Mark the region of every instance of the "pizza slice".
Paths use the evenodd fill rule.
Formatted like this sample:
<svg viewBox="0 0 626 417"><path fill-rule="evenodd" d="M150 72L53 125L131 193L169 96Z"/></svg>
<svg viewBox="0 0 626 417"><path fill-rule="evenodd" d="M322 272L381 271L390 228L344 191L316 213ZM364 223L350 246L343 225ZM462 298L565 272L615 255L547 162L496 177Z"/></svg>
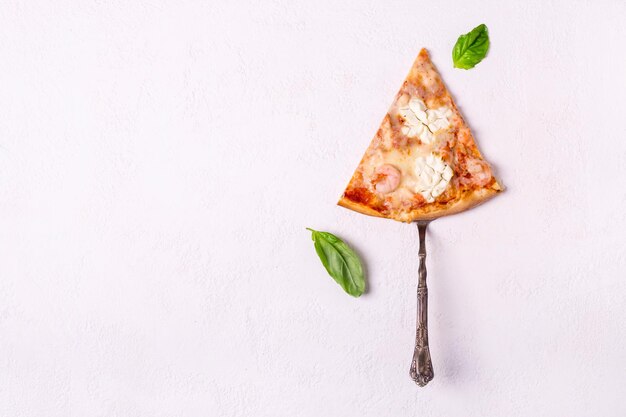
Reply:
<svg viewBox="0 0 626 417"><path fill-rule="evenodd" d="M468 127L443 83L426 50L422 49L343 194L338 204L361 213L406 222L431 219L464 211L489 199L503 189L492 173L491 167L483 158Z"/></svg>

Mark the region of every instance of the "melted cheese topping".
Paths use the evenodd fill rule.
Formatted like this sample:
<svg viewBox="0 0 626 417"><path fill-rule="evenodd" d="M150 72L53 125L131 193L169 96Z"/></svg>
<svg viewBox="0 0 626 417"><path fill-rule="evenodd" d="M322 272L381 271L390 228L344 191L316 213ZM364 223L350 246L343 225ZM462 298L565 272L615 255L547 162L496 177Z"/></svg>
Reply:
<svg viewBox="0 0 626 417"><path fill-rule="evenodd" d="M439 157L433 154L429 148L423 145L414 145L403 151L395 149L384 152L380 150L371 155L366 173L370 180L376 175L376 170L386 164L391 165L399 171L400 175L399 185L387 195L391 196L395 206L399 205L416 193L421 194L428 203L432 202L445 191L453 175L453 169ZM406 196L408 190L411 194Z"/></svg>
<svg viewBox="0 0 626 417"><path fill-rule="evenodd" d="M392 134L390 125L383 132L383 140L391 146L383 148L375 148L370 151L367 167L364 173L370 183L376 174L376 170L385 164L395 167L401 175L399 186L391 192L385 194L390 197L388 200L392 206L398 206L410 202L413 195L419 194L430 204L445 191L453 175L453 169L438 156L437 148L444 142L450 125L449 117L453 115L452 110L445 106L434 109L427 108L423 101L417 98L404 95L399 98L396 106L392 107L390 114L399 114L405 120L401 131L409 136L418 136L421 141L409 142L408 146L398 147L392 147Z"/></svg>
<svg viewBox="0 0 626 417"><path fill-rule="evenodd" d="M400 131L410 137L419 137L420 141L410 141L405 145L394 145L394 133L391 125L384 125L381 129L381 141L386 146L370 148L367 157L367 163L363 167L364 180L372 186L371 190L384 197L387 204L396 207L410 204L416 194L420 194L426 202L431 203L445 191L453 176L453 169L439 156L439 148L446 140L453 112L447 105L434 109L428 109L422 100L403 94L389 111L391 118L401 115L404 123ZM398 171L400 177L398 186L386 192L386 184L380 185L380 169L386 165L390 165Z"/></svg>

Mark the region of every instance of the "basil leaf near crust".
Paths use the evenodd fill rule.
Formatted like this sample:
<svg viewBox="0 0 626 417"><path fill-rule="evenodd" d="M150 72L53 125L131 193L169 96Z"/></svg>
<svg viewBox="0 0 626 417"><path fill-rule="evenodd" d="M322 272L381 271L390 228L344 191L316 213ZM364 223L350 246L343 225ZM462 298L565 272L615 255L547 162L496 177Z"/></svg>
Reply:
<svg viewBox="0 0 626 417"><path fill-rule="evenodd" d="M360 259L352 249L340 239L331 233L319 231L308 228L312 233L312 238L316 252L329 275L343 288L345 292L354 297L358 297L363 294L365 287L364 273Z"/></svg>
<svg viewBox="0 0 626 417"><path fill-rule="evenodd" d="M470 69L483 60L487 53L490 45L488 31L486 25L481 24L468 33L460 36L459 37L452 51L452 55L454 67L464 69Z"/></svg>

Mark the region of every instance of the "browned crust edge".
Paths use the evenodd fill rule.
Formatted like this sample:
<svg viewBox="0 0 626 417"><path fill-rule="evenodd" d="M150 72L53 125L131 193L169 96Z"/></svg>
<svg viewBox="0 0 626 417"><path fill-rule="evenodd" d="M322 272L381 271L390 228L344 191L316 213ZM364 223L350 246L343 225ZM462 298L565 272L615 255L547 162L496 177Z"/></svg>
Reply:
<svg viewBox="0 0 626 417"><path fill-rule="evenodd" d="M366 215L377 217L386 218L408 223L420 220L433 220L437 218L456 214L467 210L483 203L487 201L503 190L501 188L497 182L492 188L478 189L466 194L460 199L454 203L439 210L434 210L427 213L420 213L418 209L406 214L408 216L396 216L392 214L389 216L385 216L373 209L367 206L348 199L343 196L339 200L338 205Z"/></svg>
<svg viewBox="0 0 626 417"><path fill-rule="evenodd" d="M485 202L492 198L501 191L493 188L486 188L482 189L474 190L471 192L466 194L459 200L441 210L434 211L430 213L421 214L414 212L410 214L415 217L408 221L427 220L433 220L440 217L452 215L468 210Z"/></svg>
<svg viewBox="0 0 626 417"><path fill-rule="evenodd" d="M348 199L342 195L338 203L338 205L363 214L376 217L388 218L377 211L365 205L353 201Z"/></svg>

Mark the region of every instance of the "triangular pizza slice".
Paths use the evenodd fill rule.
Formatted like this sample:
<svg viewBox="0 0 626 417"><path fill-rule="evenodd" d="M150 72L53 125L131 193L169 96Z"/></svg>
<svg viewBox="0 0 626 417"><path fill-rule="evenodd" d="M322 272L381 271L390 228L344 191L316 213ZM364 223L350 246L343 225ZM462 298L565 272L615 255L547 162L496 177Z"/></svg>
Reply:
<svg viewBox="0 0 626 417"><path fill-rule="evenodd" d="M389 110L342 196L338 204L361 213L406 222L432 219L466 210L485 201L501 191L502 187L493 175L491 167L483 158L468 127L443 83L426 50L422 49Z"/></svg>

